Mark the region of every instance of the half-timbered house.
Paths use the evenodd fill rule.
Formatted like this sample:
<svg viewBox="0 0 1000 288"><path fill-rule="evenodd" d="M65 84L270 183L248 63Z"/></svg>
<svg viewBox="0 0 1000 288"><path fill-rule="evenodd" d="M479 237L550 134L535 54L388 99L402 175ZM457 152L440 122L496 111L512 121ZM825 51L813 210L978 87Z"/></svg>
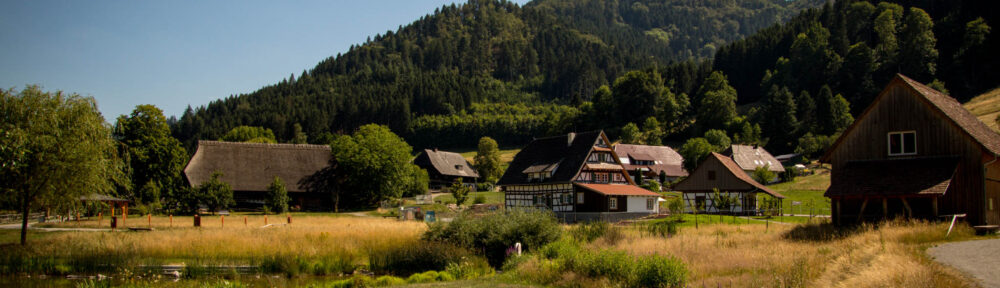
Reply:
<svg viewBox="0 0 1000 288"><path fill-rule="evenodd" d="M832 164L831 185L824 195L832 200L832 216L835 224L877 220L898 216L933 219L941 215L965 214L968 222L975 225L1000 223L1000 163L1000 136L975 117L953 98L906 77L898 74L828 150L820 161Z"/></svg>
<svg viewBox="0 0 1000 288"><path fill-rule="evenodd" d="M721 154L713 152L710 156L703 160L689 176L674 186L674 190L682 192L685 205L689 211L696 209L700 212L717 213L723 212L738 214L754 214L758 209L757 196L759 192L775 198L784 199L785 197L754 180L732 159ZM735 198L737 202L729 209L719 211L713 201L715 191L719 191L719 196Z"/></svg>
<svg viewBox="0 0 1000 288"><path fill-rule="evenodd" d="M534 208L550 210L565 221L570 222L599 220L608 221L618 221L658 213L660 195L636 186L623 168L618 156L609 146L609 142L602 130L535 139L516 155L498 184L505 193L505 205L507 209L517 209Z"/></svg>

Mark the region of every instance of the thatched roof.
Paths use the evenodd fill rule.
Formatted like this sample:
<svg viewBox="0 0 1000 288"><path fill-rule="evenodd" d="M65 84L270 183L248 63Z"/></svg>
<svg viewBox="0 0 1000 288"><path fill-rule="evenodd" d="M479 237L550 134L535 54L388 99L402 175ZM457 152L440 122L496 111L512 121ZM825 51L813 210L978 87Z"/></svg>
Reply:
<svg viewBox="0 0 1000 288"><path fill-rule="evenodd" d="M730 156L737 165L743 170L747 171L756 170L757 168L767 166L769 171L780 173L785 171L780 161L773 156L762 147L754 145L755 146L745 145L731 145L730 148L723 152L723 154Z"/></svg>
<svg viewBox="0 0 1000 288"><path fill-rule="evenodd" d="M208 141L199 141L196 152L184 170L185 175L192 186L196 186L210 179L211 174L215 171L223 172L222 180L230 185L234 191L266 191L268 186L276 176L282 178L288 192L302 192L306 190L299 185L300 180L311 175L327 166L331 158L331 147L324 145L290 144L247 143Z"/></svg>
<svg viewBox="0 0 1000 288"><path fill-rule="evenodd" d="M525 171L534 171L540 169L555 169L552 177L540 182L536 181L531 183L570 183L581 169L598 140L603 135L603 131L591 131L536 139L523 148L513 159L505 173L498 182L498 185L513 185L529 183Z"/></svg>
<svg viewBox="0 0 1000 288"><path fill-rule="evenodd" d="M626 170L633 170L639 168L646 168L656 174L660 174L661 171L671 177L679 177L688 176L688 172L683 169L683 157L670 147L664 146L639 145L633 144L618 144L614 146L615 153L621 158L628 159L628 163L622 161ZM645 161L655 161L654 165L638 165L634 164L636 160Z"/></svg>
<svg viewBox="0 0 1000 288"><path fill-rule="evenodd" d="M449 176L469 178L478 178L479 174L472 166L461 154L453 152L441 151L434 149L425 149L422 154L415 159L414 163L421 167L428 170L432 169L436 170L439 174Z"/></svg>

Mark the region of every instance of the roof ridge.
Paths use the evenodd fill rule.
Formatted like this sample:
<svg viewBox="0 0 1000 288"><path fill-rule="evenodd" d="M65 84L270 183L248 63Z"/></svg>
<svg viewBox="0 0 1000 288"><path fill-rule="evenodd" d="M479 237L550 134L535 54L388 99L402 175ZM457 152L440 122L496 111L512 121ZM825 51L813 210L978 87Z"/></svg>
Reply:
<svg viewBox="0 0 1000 288"><path fill-rule="evenodd" d="M263 143L241 142L224 141L208 140L198 140L198 145L213 146L254 146L267 147L288 149L295 148L329 148L329 145L311 144L278 143Z"/></svg>

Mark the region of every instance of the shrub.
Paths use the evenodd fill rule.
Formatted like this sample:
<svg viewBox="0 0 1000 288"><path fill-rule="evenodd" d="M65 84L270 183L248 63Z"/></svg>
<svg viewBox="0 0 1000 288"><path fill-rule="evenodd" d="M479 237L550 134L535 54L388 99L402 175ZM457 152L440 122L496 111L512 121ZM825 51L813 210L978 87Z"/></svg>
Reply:
<svg viewBox="0 0 1000 288"><path fill-rule="evenodd" d="M478 257L473 257L459 263L449 263L445 270L456 279L472 279L484 276L490 275L494 272L493 268L489 266L489 263L485 261L485 259Z"/></svg>
<svg viewBox="0 0 1000 288"><path fill-rule="evenodd" d="M687 275L687 270L682 262L677 259L653 255L644 257L637 263L635 286L640 287L680 287L684 285Z"/></svg>
<svg viewBox="0 0 1000 288"><path fill-rule="evenodd" d="M449 264L461 262L463 258L467 258L471 254L465 249L448 243L428 242L421 242L410 245L401 245L395 246L382 250L374 250L369 253L369 270L376 273L392 273L398 275L403 275L415 273L429 269L438 270L444 270Z"/></svg>
<svg viewBox="0 0 1000 288"><path fill-rule="evenodd" d="M477 195L474 199L473 204L481 204L486 203L486 197L483 195Z"/></svg>
<svg viewBox="0 0 1000 288"><path fill-rule="evenodd" d="M672 219L668 219L670 220L652 222L645 227L647 232L651 235L662 237L664 237L677 234L678 228L677 222Z"/></svg>
<svg viewBox="0 0 1000 288"><path fill-rule="evenodd" d="M592 222L587 222L577 225L570 230L570 233L573 237L575 239L586 242L591 242L603 236L607 233L611 226L607 222L601 221L594 221Z"/></svg>
<svg viewBox="0 0 1000 288"><path fill-rule="evenodd" d="M429 283L437 281L438 273L435 271L427 271L423 273L417 273L413 274L406 279L407 282L411 284L422 283Z"/></svg>
<svg viewBox="0 0 1000 288"><path fill-rule="evenodd" d="M423 237L427 240L449 243L474 250L484 255L492 267L500 267L507 257L506 252L508 248L519 242L525 250L537 249L561 237L562 230L556 218L550 212L534 210L530 211L507 211L493 212L480 216L476 216L466 213L461 214L450 223L433 223Z"/></svg>
<svg viewBox="0 0 1000 288"><path fill-rule="evenodd" d="M402 285L407 284L406 280L401 278L387 275L385 276L381 276L377 278L373 281L374 286L389 286Z"/></svg>

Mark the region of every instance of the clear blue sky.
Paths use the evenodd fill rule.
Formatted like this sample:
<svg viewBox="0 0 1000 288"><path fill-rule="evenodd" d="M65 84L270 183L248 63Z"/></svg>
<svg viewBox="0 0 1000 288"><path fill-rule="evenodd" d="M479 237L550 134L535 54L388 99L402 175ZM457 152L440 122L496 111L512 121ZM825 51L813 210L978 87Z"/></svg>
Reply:
<svg viewBox="0 0 1000 288"><path fill-rule="evenodd" d="M137 104L153 104L163 109L166 115L180 116L189 104L193 107L204 105L215 99L250 92L312 67L323 59L346 51L353 44L361 44L367 37L408 24L444 5L464 1L436 0L292 1L32 1L0 1L0 88L21 90L26 84L38 84L48 91L60 90L94 97L106 120L112 123L119 114L128 114Z"/></svg>

